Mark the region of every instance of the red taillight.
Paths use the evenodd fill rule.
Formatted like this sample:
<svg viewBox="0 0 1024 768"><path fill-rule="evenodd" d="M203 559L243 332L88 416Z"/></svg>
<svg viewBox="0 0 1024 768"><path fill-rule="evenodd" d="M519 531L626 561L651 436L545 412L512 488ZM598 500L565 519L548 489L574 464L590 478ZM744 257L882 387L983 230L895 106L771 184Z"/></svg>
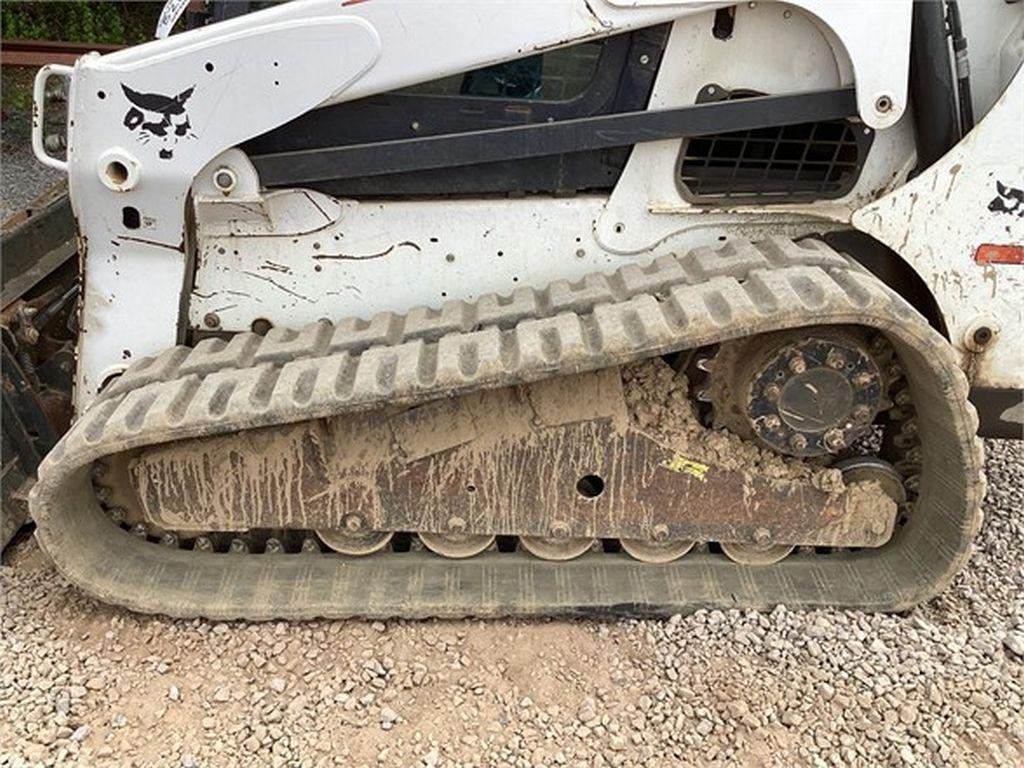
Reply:
<svg viewBox="0 0 1024 768"><path fill-rule="evenodd" d="M975 262L985 264L1024 264L1024 245L1000 245L987 243L979 246L975 253Z"/></svg>

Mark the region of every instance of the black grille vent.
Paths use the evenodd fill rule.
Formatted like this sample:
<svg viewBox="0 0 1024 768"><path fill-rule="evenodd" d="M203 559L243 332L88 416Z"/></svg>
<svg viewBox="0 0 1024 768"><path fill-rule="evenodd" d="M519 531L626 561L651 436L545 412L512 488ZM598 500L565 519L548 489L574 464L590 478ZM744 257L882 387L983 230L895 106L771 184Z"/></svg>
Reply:
<svg viewBox="0 0 1024 768"><path fill-rule="evenodd" d="M774 126L766 128L695 137L684 142L680 161L680 178L687 199L696 203L777 203L837 199L849 193L855 185L871 144L874 132L860 124L844 119L818 122ZM755 94L748 92L743 94L733 93L727 98L741 98Z"/></svg>

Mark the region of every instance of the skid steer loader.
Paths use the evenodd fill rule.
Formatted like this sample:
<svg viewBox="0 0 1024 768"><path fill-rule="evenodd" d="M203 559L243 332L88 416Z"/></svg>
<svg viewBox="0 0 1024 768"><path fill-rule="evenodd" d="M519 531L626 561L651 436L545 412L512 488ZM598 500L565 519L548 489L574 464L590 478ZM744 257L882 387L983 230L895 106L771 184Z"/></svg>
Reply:
<svg viewBox="0 0 1024 768"><path fill-rule="evenodd" d="M140 611L221 618L669 613L704 607L836 606L900 611L939 592L967 560L985 492L975 399L987 434L1021 435L1022 407L1024 3L796 0L737 4L680 0L547 0L542 3L373 0L296 0L284 3L207 3L186 31L115 53L42 68L36 81L34 147L42 163L67 171L81 264L72 426L41 464L30 501L39 541L66 577L93 596ZM48 85L67 87L66 156L46 137ZM163 33L186 5L169 2Z"/></svg>

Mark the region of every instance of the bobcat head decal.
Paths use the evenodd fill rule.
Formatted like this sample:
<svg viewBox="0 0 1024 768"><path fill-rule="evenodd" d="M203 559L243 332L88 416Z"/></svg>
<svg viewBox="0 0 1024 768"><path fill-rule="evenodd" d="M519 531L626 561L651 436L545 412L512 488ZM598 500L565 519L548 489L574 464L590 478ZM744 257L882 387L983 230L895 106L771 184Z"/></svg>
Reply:
<svg viewBox="0 0 1024 768"><path fill-rule="evenodd" d="M996 185L997 196L988 204L988 210L997 213L1004 213L1024 218L1024 190L1008 186L1003 184L997 180Z"/></svg>
<svg viewBox="0 0 1024 768"><path fill-rule="evenodd" d="M144 144L155 139L161 141L163 145L159 152L159 158L167 160L172 159L174 147L181 138L195 138L185 107L186 103L193 93L195 85L173 96L154 93L141 93L130 88L122 83L121 87L131 106L122 120L125 127L134 132L138 129L138 137Z"/></svg>

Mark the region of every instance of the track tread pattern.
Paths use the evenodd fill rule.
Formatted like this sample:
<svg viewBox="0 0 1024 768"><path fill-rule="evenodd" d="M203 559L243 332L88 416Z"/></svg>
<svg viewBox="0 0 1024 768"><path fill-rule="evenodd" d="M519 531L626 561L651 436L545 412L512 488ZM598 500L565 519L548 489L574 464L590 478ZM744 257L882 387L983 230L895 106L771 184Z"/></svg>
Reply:
<svg viewBox="0 0 1024 768"><path fill-rule="evenodd" d="M820 241L771 240L707 248L570 282L558 280L544 289L520 288L508 296L486 295L475 302L451 301L438 308L416 308L403 316L384 312L368 320L319 321L304 328L207 340L191 348L179 347L137 362L104 392L43 463L32 500L41 542L67 576L90 593L141 610L191 616L270 618L333 615L458 615L487 613L672 612L705 605L840 604L866 608L902 608L938 591L966 559L984 488L975 415L966 400L967 385L947 346L908 305L868 274ZM329 556L316 564L280 555L275 563L255 555L211 563L209 555L166 550L123 539L101 512L86 478L92 462L106 455L146 445L316 418L396 403L411 403L599 368L755 333L822 322L871 324L921 356L923 401L945 415L933 429L946 432L946 460L965 476L953 499L932 501L958 530L938 536L932 557L897 558L895 567L913 569L914 576L892 574L889 560L879 559L874 586L851 592L852 579L823 576L818 565L789 561L755 573L741 567L704 562L699 554L665 566L640 566L603 555L555 565L504 554L457 563L408 554L376 556L357 562ZM374 602L368 591L338 584L343 574L360 584L389 584L393 590ZM119 560L116 579L107 568L107 559ZM453 579L463 583L457 590L439 589ZM927 543L934 533L903 537Z"/></svg>

